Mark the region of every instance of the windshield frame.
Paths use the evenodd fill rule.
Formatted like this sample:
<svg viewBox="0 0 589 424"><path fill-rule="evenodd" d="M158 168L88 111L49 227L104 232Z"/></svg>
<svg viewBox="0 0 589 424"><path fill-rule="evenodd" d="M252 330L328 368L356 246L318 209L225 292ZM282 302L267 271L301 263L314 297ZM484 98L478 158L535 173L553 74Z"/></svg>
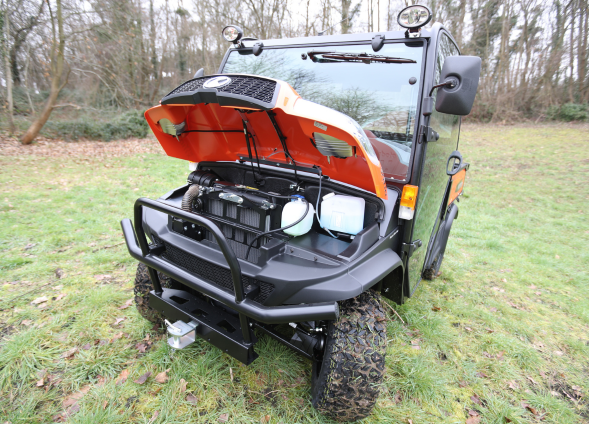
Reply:
<svg viewBox="0 0 589 424"><path fill-rule="evenodd" d="M400 39L389 39L385 40L384 44L412 43L422 42L422 56L420 74L420 79L418 83L418 89L417 100L415 106L415 113L411 151L407 172L404 179L385 178L386 183L397 183L406 184L411 181L413 173L413 165L417 149L419 131L422 122L421 109L425 80L427 51L430 47L428 38L423 37L411 39L404 38ZM302 43L271 45L264 45L263 50L282 50L292 48L299 48L303 47L311 49L316 48L344 48L348 46L366 45L367 52L372 51L371 40L353 41L343 41L327 43ZM219 68L218 74L228 74L223 71L230 54L239 50L231 46L224 56ZM403 66L403 63L389 63L380 65L389 67L399 66ZM250 50L252 47L247 47L243 50ZM330 66L337 66L335 63Z"/></svg>

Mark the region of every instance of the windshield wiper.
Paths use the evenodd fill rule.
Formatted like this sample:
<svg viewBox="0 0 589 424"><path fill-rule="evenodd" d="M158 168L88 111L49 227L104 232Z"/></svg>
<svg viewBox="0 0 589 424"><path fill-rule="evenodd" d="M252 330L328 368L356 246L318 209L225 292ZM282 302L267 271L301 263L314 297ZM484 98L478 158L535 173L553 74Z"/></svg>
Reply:
<svg viewBox="0 0 589 424"><path fill-rule="evenodd" d="M311 51L306 54L312 61L318 63L331 63L348 62L367 63L365 64L374 63L417 63L415 60L404 58L393 57L363 53L345 53L333 51Z"/></svg>

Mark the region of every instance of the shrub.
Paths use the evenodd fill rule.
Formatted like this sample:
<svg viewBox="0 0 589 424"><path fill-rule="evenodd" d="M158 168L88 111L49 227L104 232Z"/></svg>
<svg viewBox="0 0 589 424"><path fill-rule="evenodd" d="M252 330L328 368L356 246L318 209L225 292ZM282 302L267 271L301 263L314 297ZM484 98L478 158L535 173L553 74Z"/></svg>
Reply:
<svg viewBox="0 0 589 424"><path fill-rule="evenodd" d="M552 106L548 108L547 112L547 116L551 119L563 121L567 122L576 121L585 121L589 119L589 105L585 104L580 104L568 103L561 106Z"/></svg>
<svg viewBox="0 0 589 424"><path fill-rule="evenodd" d="M149 128L142 111L137 111L128 111L109 121L92 121L91 118L84 118L74 121L51 121L47 123L43 130L45 134L52 137L61 138L68 140L76 140L80 138L108 141L115 139L136 138L143 138L147 136Z"/></svg>

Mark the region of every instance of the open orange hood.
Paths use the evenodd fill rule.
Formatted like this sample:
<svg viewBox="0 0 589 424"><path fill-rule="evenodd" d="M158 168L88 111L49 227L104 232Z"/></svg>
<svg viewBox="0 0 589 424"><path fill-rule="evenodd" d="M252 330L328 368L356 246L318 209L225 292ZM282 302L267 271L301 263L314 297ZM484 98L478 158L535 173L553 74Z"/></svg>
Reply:
<svg viewBox="0 0 589 424"><path fill-rule="evenodd" d="M256 151L260 159L278 165L293 165L283 150L288 152L297 165L301 167L320 166L323 174L331 178L375 193L378 197L386 199L387 192L381 165L369 141L361 127L348 116L327 107L302 99L290 85L283 81L242 74L224 74L193 79L183 84L162 99L161 105L147 110L145 114L147 121L166 153L170 156L195 162L248 160ZM177 137L164 132L167 119L179 129ZM253 137L248 150L244 126Z"/></svg>

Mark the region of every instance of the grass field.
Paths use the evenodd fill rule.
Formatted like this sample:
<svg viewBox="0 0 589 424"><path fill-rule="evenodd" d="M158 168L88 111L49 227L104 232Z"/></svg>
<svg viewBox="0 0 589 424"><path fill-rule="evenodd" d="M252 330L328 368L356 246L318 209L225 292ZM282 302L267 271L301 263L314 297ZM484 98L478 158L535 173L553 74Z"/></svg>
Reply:
<svg viewBox="0 0 589 424"><path fill-rule="evenodd" d="M130 306L136 265L122 243L119 219L132 216L132 204L138 196L156 197L186 181L187 163L163 156L152 142L139 143L55 144L26 148L3 144L0 148L0 423L70 422L75 423L290 423L328 422L310 406L310 363L262 335L256 349L261 356L248 368L200 340L183 351L171 352L162 336ZM403 423L589 423L589 130L586 125L524 127L464 126L460 150L471 165L458 219L454 225L440 278L422 284L414 297L401 307L390 303L406 324L391 312L388 323L387 373L376 410L366 422Z"/></svg>

